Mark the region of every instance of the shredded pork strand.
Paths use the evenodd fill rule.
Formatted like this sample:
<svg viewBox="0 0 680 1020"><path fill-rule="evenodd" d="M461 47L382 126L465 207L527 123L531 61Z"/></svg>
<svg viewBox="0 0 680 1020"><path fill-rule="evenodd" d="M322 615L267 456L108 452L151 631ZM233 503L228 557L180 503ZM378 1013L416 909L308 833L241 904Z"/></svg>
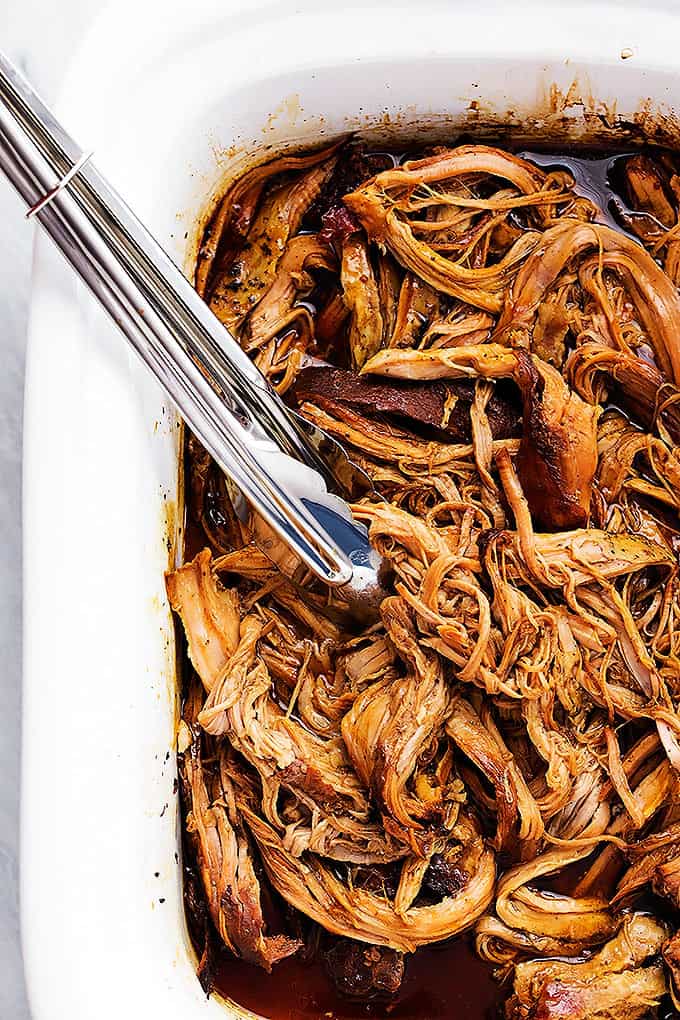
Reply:
<svg viewBox="0 0 680 1020"><path fill-rule="evenodd" d="M500 980L507 1020L623 1020L656 1016L665 996L680 1005L680 454L680 240L680 166L663 150L623 158L625 233L564 170L547 170L500 148L478 144L439 148L401 162L345 141L311 154L285 155L248 172L229 188L206 233L197 271L197 287L291 407L338 439L371 477L376 491L351 507L391 571L391 592L372 626L348 625L335 595L318 585L302 593L278 573L234 513L215 465L192 438L188 443L187 488L196 534L188 561L167 576L168 597L184 628L190 665L180 733L180 767L188 840L205 900L208 932L235 954L264 968L325 938L338 987L351 987L353 960L364 992L396 995L412 952L465 931ZM288 904L287 920L272 922L266 906L273 895Z"/></svg>

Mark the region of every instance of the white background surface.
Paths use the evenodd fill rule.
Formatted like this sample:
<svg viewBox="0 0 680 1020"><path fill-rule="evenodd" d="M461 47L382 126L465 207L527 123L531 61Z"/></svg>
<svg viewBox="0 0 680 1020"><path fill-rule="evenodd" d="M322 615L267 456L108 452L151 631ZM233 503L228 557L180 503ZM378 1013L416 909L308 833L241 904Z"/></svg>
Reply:
<svg viewBox="0 0 680 1020"><path fill-rule="evenodd" d="M5 180L0 178L0 349L2 358L0 373L0 950L0 1020L28 1020L30 1015L25 995L19 938L17 886L20 720L21 644L21 435L26 322L28 305L33 228L25 221L23 207ZM0 46L24 71L47 99L52 100L66 65L85 28L103 4L103 0L63 0L56 6L41 0L2 0L0 7ZM55 795L46 782L46 797Z"/></svg>

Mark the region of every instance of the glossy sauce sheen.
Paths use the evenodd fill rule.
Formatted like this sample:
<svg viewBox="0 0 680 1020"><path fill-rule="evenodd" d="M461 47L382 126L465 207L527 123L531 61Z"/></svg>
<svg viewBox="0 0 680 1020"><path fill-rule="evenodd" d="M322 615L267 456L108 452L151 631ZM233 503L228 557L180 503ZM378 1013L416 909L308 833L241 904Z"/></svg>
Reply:
<svg viewBox="0 0 680 1020"><path fill-rule="evenodd" d="M388 1003L353 1003L338 997L321 964L289 958L276 965L270 976L253 966L244 963L225 952L215 974L215 988L225 997L269 1020L309 1020L319 1018L330 1020L360 1020L364 1018L391 1018L401 1020L490 1020L498 1015L498 1009L504 997L488 966L477 957L470 940L464 937L443 944L423 948L407 960L404 982L396 999Z"/></svg>
<svg viewBox="0 0 680 1020"><path fill-rule="evenodd" d="M502 1005L510 991L494 980L491 967L483 963L475 953L472 939L469 934L442 944L425 947L407 959L405 977L398 995L390 1002L350 1002L337 994L321 960L306 961L295 956L278 963L269 975L260 969L236 959L225 949L221 950L213 971L215 993L268 1020L309 1020L315 1018L330 1020L358 1020L368 1017L422 1020L489 1020L502 1015ZM575 191L599 205L603 212L599 220L629 233L618 212L628 213L626 200L617 187L617 159L631 151L616 152L611 149L580 151L576 157L573 149L567 154L537 144L531 153L526 148L517 153L529 159L535 154L537 163L545 168L569 170L575 178ZM188 560L207 544L199 525L192 523L190 495L187 491L187 530L185 536L185 555ZM380 152L381 157L390 157L396 165L412 155ZM519 149L502 140L500 146L510 151ZM460 144L471 140L466 138L447 144Z"/></svg>

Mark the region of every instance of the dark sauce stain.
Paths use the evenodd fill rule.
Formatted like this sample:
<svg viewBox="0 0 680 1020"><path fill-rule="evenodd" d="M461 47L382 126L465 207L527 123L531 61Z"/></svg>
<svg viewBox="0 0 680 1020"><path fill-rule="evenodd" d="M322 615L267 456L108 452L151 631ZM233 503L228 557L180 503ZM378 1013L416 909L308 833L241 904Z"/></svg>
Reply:
<svg viewBox="0 0 680 1020"><path fill-rule="evenodd" d="M183 562L188 562L194 558L197 554L210 545L200 520L192 511L192 508L187 507L185 523L183 554ZM187 500L190 494L187 491Z"/></svg>
<svg viewBox="0 0 680 1020"><path fill-rule="evenodd" d="M399 1020L492 1020L499 1017L509 990L494 979L491 968L477 957L470 933L447 942L424 947L407 958L405 976L399 992L390 1002L353 1002L339 997L318 954L311 960L299 955L279 962L270 974L233 956L214 936L210 973L211 992L267 1020L362 1020L366 1018L389 1018ZM484 138L484 144L497 144L546 169L565 169L573 176L575 193L593 202L601 210L597 219L638 241L630 227L641 214L627 206L622 173L626 158L639 151L671 153L666 149L641 145L637 137L626 137L626 151L617 151L611 146L579 148L572 145L567 153L536 141L531 151L514 146L511 138ZM188 489L184 551L186 561L210 543L200 523L201 508L191 506L191 493ZM406 151L377 151L364 154L374 172L432 152L432 146L425 150L413 147ZM544 885L558 896L568 894L588 864L583 861ZM320 229L318 206L304 219L303 232ZM311 312L322 304L323 283L308 301ZM185 868L193 873L192 851L184 840ZM678 1016L671 1004L662 1004L659 1017ZM466 135L443 144L462 144L481 140ZM196 935L196 918L188 908L189 928ZM198 958L203 950L197 937L195 946ZM182 634L178 636L187 659Z"/></svg>
<svg viewBox="0 0 680 1020"><path fill-rule="evenodd" d="M225 953L221 956L214 973L214 988L225 997L269 1020L309 1020L319 1018L330 1020L362 1020L366 1018L389 1018L393 1020L491 1020L496 1017L503 995L488 966L477 957L469 938L463 937L439 946L424 947L408 959L404 981L396 998L388 1003L353 1003L338 997L320 961L306 962L294 956L277 964L270 975Z"/></svg>

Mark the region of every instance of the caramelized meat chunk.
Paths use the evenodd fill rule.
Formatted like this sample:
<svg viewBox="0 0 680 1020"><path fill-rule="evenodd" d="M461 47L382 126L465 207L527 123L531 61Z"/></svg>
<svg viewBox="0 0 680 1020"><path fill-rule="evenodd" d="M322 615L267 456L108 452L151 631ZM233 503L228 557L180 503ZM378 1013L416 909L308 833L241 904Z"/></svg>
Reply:
<svg viewBox="0 0 680 1020"><path fill-rule="evenodd" d="M326 953L324 958L325 966L337 991L344 997L352 1000L369 1001L392 998L399 991L404 975L404 955L394 950L380 946L371 946L346 939L338 939Z"/></svg>
<svg viewBox="0 0 680 1020"><path fill-rule="evenodd" d="M513 378L520 390L523 408L523 434L519 457L519 474L533 517L538 524L553 530L583 526L588 519L592 481L597 467L597 411L569 389L558 371L523 349L513 349L491 344L438 350L382 350L364 365L363 372L379 374L394 378L418 380L457 379L474 376L490 379Z"/></svg>
<svg viewBox="0 0 680 1020"><path fill-rule="evenodd" d="M292 395L300 402L311 401L322 407L327 406L328 402L349 406L368 414L376 412L439 429L456 442L465 442L471 439L470 409L474 399L474 384L468 381L423 383L393 380L380 382L372 378L329 366L310 366L300 371ZM494 394L487 405L486 410L493 438L507 438L519 435L521 431L521 411L510 399Z"/></svg>

